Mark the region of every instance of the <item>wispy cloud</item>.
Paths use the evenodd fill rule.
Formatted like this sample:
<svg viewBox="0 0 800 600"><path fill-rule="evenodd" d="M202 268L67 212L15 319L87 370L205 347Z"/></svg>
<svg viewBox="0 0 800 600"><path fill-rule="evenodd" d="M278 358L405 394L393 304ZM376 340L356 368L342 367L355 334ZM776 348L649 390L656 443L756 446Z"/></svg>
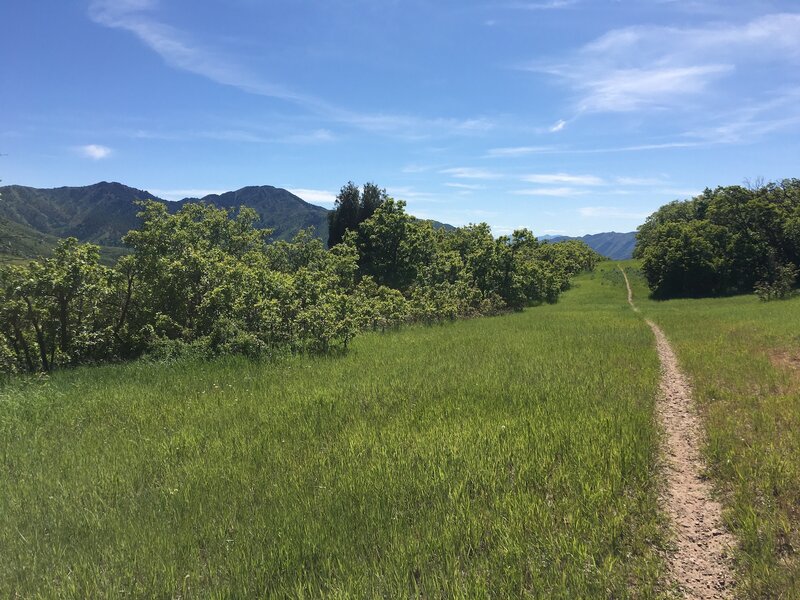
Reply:
<svg viewBox="0 0 800 600"><path fill-rule="evenodd" d="M628 112L648 109L683 108L693 99L706 95L713 88L717 93L719 82L736 73L741 79L766 64L795 64L800 62L800 14L780 13L763 16L742 24L716 23L700 27L635 26L610 31L561 61L546 63L540 61L529 65L528 69L557 76L574 90L577 96L575 108L579 112Z"/></svg>
<svg viewBox="0 0 800 600"><path fill-rule="evenodd" d="M654 107L679 106L687 97L703 93L717 78L734 70L733 65L714 64L684 67L646 68L623 69L616 70L592 79L586 79L576 84L585 94L579 105L580 111L591 112L627 112Z"/></svg>
<svg viewBox="0 0 800 600"><path fill-rule="evenodd" d="M503 177L503 175L494 171L485 170L485 169L465 167L457 167L441 170L440 173L457 178L470 179L498 179Z"/></svg>
<svg viewBox="0 0 800 600"><path fill-rule="evenodd" d="M232 61L221 58L219 52L209 52L194 42L183 32L150 16L157 7L156 0L95 0L90 5L89 16L97 23L107 27L125 30L133 34L148 47L159 55L170 66L202 76L220 84L239 88L250 93L282 99L312 107L319 107L319 101L312 97L303 95L281 85L267 82L246 69L238 66Z"/></svg>
<svg viewBox="0 0 800 600"><path fill-rule="evenodd" d="M112 149L106 146L95 144L87 144L89 145L80 146L76 148L79 154L87 158L95 160L99 160L107 158L113 153Z"/></svg>
<svg viewBox="0 0 800 600"><path fill-rule="evenodd" d="M504 6L507 8L518 10L526 10L535 11L561 9L568 8L578 4L579 0L548 0L550 1L526 2L519 2L509 3Z"/></svg>
<svg viewBox="0 0 800 600"><path fill-rule="evenodd" d="M471 191L482 189L484 189L484 186L476 184L468 184L456 182L448 182L444 184L445 186L457 189Z"/></svg>
<svg viewBox="0 0 800 600"><path fill-rule="evenodd" d="M561 131L564 129L567 123L565 120L561 119L562 120L559 120L553 125L549 128L549 132L554 133Z"/></svg>
<svg viewBox="0 0 800 600"><path fill-rule="evenodd" d="M557 197L571 197L583 195L587 193L585 190L576 189L571 187L557 187L553 188L535 188L515 190L510 193L517 195L532 196Z"/></svg>
<svg viewBox="0 0 800 600"><path fill-rule="evenodd" d="M391 197L408 201L414 201L414 203L439 203L447 201L439 194L424 190L420 190L412 186L402 186L390 185L385 188Z"/></svg>
<svg viewBox="0 0 800 600"><path fill-rule="evenodd" d="M656 150L679 149L709 146L722 143L720 140L705 140L701 141L683 141L665 142L645 144L638 144L614 147L564 149L555 151L552 153L565 154L595 154L614 153L635 152Z"/></svg>
<svg viewBox="0 0 800 600"><path fill-rule="evenodd" d="M603 179L599 177L591 175L577 175L565 173L548 173L546 174L533 174L522 176L521 179L526 182L542 184L564 184L584 186L599 186L605 183Z"/></svg>
<svg viewBox="0 0 800 600"><path fill-rule="evenodd" d="M547 146L520 146L518 147L507 147L493 148L488 150L486 156L494 158L501 158L505 157L509 158L516 157L525 156L538 153L546 153L554 148Z"/></svg>
<svg viewBox="0 0 800 600"><path fill-rule="evenodd" d="M158 4L156 0L92 0L88 14L92 20L101 25L130 32L165 61L169 66L195 74L221 85L230 86L247 93L286 101L332 121L373 133L388 134L408 139L423 139L434 135L445 136L475 135L487 132L494 127L494 122L485 118L433 118L406 115L360 112L347 109L279 83L265 80L262 76L243 66L236 60L218 49L209 50L185 32L154 18Z"/></svg>
<svg viewBox="0 0 800 600"><path fill-rule="evenodd" d="M234 127L199 130L195 129L187 130L171 130L167 128L153 129L127 129L117 130L113 132L133 139L150 140L179 141L204 140L258 144L287 144L310 145L323 144L337 141L337 136L331 131L325 128L308 131L302 131L281 135L271 134L261 128L255 126L251 128L243 127Z"/></svg>

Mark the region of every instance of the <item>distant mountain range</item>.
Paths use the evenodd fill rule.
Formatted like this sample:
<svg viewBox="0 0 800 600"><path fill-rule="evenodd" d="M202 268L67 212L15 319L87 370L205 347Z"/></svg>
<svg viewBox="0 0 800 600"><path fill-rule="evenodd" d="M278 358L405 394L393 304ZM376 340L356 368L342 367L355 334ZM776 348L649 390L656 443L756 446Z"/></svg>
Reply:
<svg viewBox="0 0 800 600"><path fill-rule="evenodd" d="M148 199L164 202L172 213L188 203L200 202L223 208L237 208L242 205L255 209L260 218L258 227L273 229L273 239L291 239L300 229L314 227L316 233L323 241L327 241L328 230L327 209L308 203L284 189L267 186L248 187L218 195L214 194L199 198L188 198L174 202L163 200L146 191L133 188L117 183L101 182L90 186L43 189L12 185L0 188L0 255L31 258L48 253L58 239L73 236L84 242L98 243L107 262L112 261L123 252L121 239L129 230L139 226L137 200Z"/></svg>
<svg viewBox="0 0 800 600"><path fill-rule="evenodd" d="M623 260L631 258L636 243L635 232L622 233L614 232L604 232L606 233L591 234L580 237L554 236L543 236L543 239L554 242L572 239L580 240L584 242L598 253L614 260Z"/></svg>
<svg viewBox="0 0 800 600"><path fill-rule="evenodd" d="M172 202L161 199L146 191L129 187L119 183L100 182L89 186L42 189L15 185L0 187L0 259L9 260L47 255L59 238L74 236L82 241L100 245L104 261L110 263L124 253L121 240L128 231L139 226L137 200L150 199L165 203L170 212L176 212L186 203L200 202L223 208L237 208L243 205L255 209L259 216L258 227L273 229L273 239L291 239L299 230L313 227L318 237L327 243L329 210L305 201L285 189L268 186L251 186L219 195L215 194ZM629 258L635 245L634 233L601 233L580 238L597 251L611 258ZM452 226L432 221L435 227L453 228ZM572 238L554 237L552 241Z"/></svg>

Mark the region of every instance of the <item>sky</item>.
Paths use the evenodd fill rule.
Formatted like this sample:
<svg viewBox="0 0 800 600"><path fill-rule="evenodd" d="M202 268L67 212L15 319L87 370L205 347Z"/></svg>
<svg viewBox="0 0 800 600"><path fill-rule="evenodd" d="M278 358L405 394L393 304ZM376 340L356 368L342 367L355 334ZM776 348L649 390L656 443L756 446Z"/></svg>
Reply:
<svg viewBox="0 0 800 600"><path fill-rule="evenodd" d="M538 235L631 231L663 203L693 196L705 188L800 177L800 2L773 0L202 0L42 0L2 3L0 47L0 178L6 184L51 187L117 181L171 200L258 185L285 187L306 200L330 208L344 183L373 181L407 204L409 213L457 225L487 221L498 236L526 226Z"/></svg>

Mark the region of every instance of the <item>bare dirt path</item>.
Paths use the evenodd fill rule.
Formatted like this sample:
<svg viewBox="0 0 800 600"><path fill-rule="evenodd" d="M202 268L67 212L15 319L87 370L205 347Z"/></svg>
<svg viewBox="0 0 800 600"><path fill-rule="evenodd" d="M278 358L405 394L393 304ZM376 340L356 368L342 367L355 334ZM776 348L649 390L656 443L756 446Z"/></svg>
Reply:
<svg viewBox="0 0 800 600"><path fill-rule="evenodd" d="M668 340L660 328L650 320L645 320L655 334L657 349L662 368L659 399L657 410L665 434L662 446L666 478L662 501L672 524L675 550L668 559L671 577L688 599L726 599L732 596L733 579L730 561L730 550L734 544L734 539L726 530L722 522L720 504L713 499L709 482L703 476L704 467L700 452L702 432L692 401L691 388L679 368L677 359ZM633 294L625 271L620 268L626 283L629 304L634 311L639 312L633 301Z"/></svg>

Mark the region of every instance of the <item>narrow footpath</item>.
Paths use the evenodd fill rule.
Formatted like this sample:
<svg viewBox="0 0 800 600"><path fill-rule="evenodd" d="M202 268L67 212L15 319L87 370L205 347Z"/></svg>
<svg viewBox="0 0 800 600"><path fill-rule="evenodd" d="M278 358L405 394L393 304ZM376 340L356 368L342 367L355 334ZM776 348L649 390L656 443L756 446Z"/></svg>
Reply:
<svg viewBox="0 0 800 600"><path fill-rule="evenodd" d="M733 580L729 550L734 546L734 539L723 526L720 504L713 499L710 483L702 476L704 467L700 451L702 431L691 397L691 388L680 370L674 351L662 330L652 321L645 319L654 334L662 371L657 411L664 433L662 448L666 479L662 500L665 511L671 521L675 550L668 558L671 577L688 599L727 599L732 596ZM625 271L620 268L626 283L629 304L634 311L640 312L634 303L631 287Z"/></svg>

